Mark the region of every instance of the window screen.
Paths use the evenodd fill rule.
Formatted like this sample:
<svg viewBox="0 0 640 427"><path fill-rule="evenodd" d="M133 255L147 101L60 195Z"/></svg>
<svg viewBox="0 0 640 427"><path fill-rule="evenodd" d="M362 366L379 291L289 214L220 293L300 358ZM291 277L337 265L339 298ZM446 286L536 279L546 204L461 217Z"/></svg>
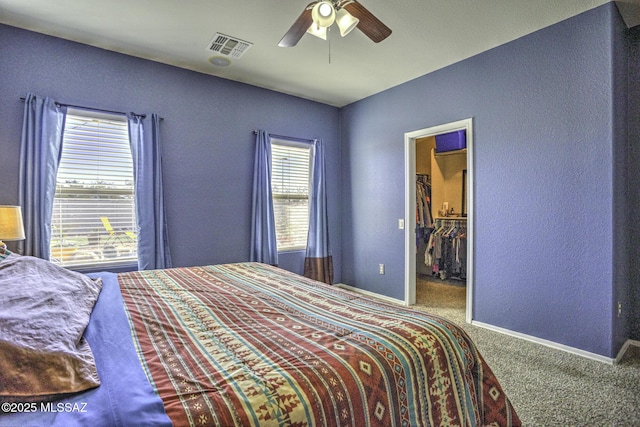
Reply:
<svg viewBox="0 0 640 427"><path fill-rule="evenodd" d="M110 115L84 110L69 109L64 126L61 160L58 169L51 230L51 261L69 267L88 267L110 265L129 265L137 263L137 242L132 161L126 116Z"/></svg>
<svg viewBox="0 0 640 427"><path fill-rule="evenodd" d="M309 221L310 151L310 146L300 143L294 143L272 139L272 175L271 180L278 251L302 250L306 248Z"/></svg>

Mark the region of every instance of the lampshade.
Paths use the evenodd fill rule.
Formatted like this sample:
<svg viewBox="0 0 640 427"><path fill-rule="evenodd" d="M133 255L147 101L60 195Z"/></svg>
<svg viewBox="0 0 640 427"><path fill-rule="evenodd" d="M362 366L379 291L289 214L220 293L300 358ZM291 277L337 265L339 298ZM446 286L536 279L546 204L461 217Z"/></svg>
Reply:
<svg viewBox="0 0 640 427"><path fill-rule="evenodd" d="M308 28L307 33L311 34L315 36L324 40L328 39L327 38L327 27L323 27L319 26L314 23Z"/></svg>
<svg viewBox="0 0 640 427"><path fill-rule="evenodd" d="M20 206L16 206L0 205L0 240L12 241L25 239L21 208Z"/></svg>
<svg viewBox="0 0 640 427"><path fill-rule="evenodd" d="M319 1L312 9L312 17L313 21L316 26L323 27L329 27L334 23L336 16L335 10L332 3L328 1Z"/></svg>
<svg viewBox="0 0 640 427"><path fill-rule="evenodd" d="M336 22L340 30L341 37L343 37L350 33L356 27L360 20L350 14L346 9L342 8L336 14Z"/></svg>

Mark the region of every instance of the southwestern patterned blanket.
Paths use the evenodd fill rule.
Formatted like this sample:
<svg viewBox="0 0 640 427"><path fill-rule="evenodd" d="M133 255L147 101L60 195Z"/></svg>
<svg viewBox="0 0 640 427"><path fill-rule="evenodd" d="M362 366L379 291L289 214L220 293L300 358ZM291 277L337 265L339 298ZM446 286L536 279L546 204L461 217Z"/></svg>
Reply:
<svg viewBox="0 0 640 427"><path fill-rule="evenodd" d="M470 339L462 330L445 320L399 306L377 302L264 264L242 263L124 273L118 276L136 347L150 382L163 400L167 414L175 425L248 426L500 426L520 425L520 421L498 382Z"/></svg>

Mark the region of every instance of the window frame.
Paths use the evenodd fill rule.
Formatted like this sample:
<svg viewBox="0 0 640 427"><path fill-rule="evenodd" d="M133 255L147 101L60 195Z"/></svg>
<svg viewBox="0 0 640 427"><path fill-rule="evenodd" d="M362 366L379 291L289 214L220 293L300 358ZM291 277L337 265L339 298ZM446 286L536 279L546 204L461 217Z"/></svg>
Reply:
<svg viewBox="0 0 640 427"><path fill-rule="evenodd" d="M112 198L126 198L130 200L131 207L126 209L131 213L126 215L126 223L131 225L134 230L119 231L118 220L100 211L96 213L98 220L91 226L99 235L95 251L102 249L99 259L76 260L72 259L66 261L62 259L62 250L59 259L54 259L54 248L64 248L63 244L55 246L54 236L55 214L52 216L50 245L51 251L50 260L58 265L77 271L95 271L108 269L114 271L125 271L137 268L138 261L136 223L136 205L133 160L129 131L129 123L125 114L108 113L88 108L69 107L66 114L62 137L62 142L59 167L56 176L56 186L54 196L54 214L59 198L59 194L97 196L112 196L103 198L97 197L101 200L112 200ZM68 165L63 163L65 159L65 142L69 115L73 118L80 117L92 120L120 122L120 132L119 145L115 148L124 154L123 124L126 131L126 146L128 150L128 157L125 161L130 162L124 168L131 171L130 179L124 179L126 186L114 184L115 188L105 187L100 187L97 180L94 189L85 184L86 188L66 189L60 187L58 181L60 177L61 168ZM107 231L107 226L101 222L101 217L107 217L115 232L128 236L127 244L132 248L129 256L111 259L105 257L103 253L107 243L103 245L102 239L107 238L106 242L114 235ZM116 176L116 171L112 170L107 177ZM92 233L88 231L87 236L88 241ZM104 147L104 141L101 141L100 147ZM135 239L130 238L132 231ZM65 227L61 227L61 235ZM80 148L83 143L79 142ZM88 245L92 245L89 240Z"/></svg>
<svg viewBox="0 0 640 427"><path fill-rule="evenodd" d="M272 197L274 205L274 220L276 223L276 245L278 253L296 252L305 251L307 246L308 240L310 205L310 198L312 186L312 167L313 145L308 141L291 138L278 137L270 136L271 158L271 181ZM305 195L290 193L286 197L280 193L273 192L274 169L273 165L274 161L273 150L274 145L276 146L297 148L307 150L307 169L308 173L307 178L307 191ZM306 200L307 209L306 216L306 228L304 232L304 242L297 245L289 245L285 246L281 245L277 230L278 217L276 211L276 200Z"/></svg>

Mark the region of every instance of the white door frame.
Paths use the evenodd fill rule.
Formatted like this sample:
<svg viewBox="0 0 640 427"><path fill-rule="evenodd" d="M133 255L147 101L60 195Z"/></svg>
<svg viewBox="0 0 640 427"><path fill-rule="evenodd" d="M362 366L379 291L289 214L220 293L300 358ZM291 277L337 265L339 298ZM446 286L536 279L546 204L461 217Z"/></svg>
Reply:
<svg viewBox="0 0 640 427"><path fill-rule="evenodd" d="M466 130L467 156L467 232L469 237L467 241L467 266L466 289L466 322L470 323L473 319L473 312L474 244L473 222L474 216L474 200L473 145L473 127L472 118L471 118L405 133L404 143L405 165L405 305L414 305L416 300L416 228L415 224L416 206L416 139L418 139L459 130Z"/></svg>

